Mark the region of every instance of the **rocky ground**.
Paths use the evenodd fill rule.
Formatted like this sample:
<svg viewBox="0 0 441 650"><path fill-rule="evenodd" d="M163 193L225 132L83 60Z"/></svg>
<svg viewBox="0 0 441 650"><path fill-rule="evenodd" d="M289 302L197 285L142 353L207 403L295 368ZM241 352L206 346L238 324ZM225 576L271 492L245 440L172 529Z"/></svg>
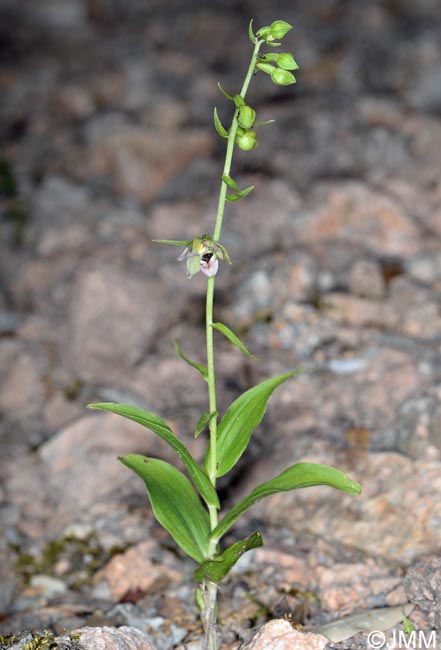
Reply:
<svg viewBox="0 0 441 650"><path fill-rule="evenodd" d="M121 452L138 452L174 461L173 454L149 432L114 415L85 411L89 401L126 401L161 414L197 456L202 457L205 441L191 438L199 415L207 408L204 382L176 356L172 342L177 339L188 355L203 362L203 276L188 280L172 249L151 242L155 238L188 239L212 230L224 145L210 123L214 104L226 122L229 113L215 83L237 93L249 58L248 19L253 16L258 27L280 17L295 25L285 41L300 63L297 86L276 87L263 75L254 80L250 96L261 120L275 118L278 122L261 130L259 149L236 155L234 177L257 188L244 202L228 205L223 238L235 264L219 273L216 317L231 326L262 361L250 362L219 337L217 360L221 408L254 383L300 366L312 369L278 388L247 455L221 486L224 503L234 503L255 485L301 459L339 466L364 485L360 499L320 488L276 496L256 506L230 535L230 542L259 528L266 545L243 558L223 588L219 609L225 644L236 644L265 622L280 617L307 627L319 626L362 610L390 608L389 628L402 622L401 605L414 604L410 618L418 629L441 631L441 73L441 8L437 0L268 2L172 2L48 0L0 2L1 107L0 208L0 636L44 627L57 635L84 626L130 626L149 633L158 650L194 644L200 633L193 597L192 562L183 558L152 517L142 483L114 460ZM348 622L349 632L330 635L335 647L365 648L368 628Z"/></svg>

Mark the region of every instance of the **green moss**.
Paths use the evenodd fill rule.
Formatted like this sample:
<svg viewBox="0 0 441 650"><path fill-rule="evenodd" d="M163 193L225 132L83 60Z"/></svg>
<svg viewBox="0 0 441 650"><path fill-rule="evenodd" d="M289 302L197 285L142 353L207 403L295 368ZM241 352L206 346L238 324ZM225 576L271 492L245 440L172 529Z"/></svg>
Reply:
<svg viewBox="0 0 441 650"><path fill-rule="evenodd" d="M95 572L107 563L114 555L123 551L122 547L114 547L105 550L99 543L94 533L83 540L70 535L48 542L38 558L26 553L20 552L16 548L17 556L15 567L18 576L22 578L23 582L28 583L33 575L42 574L61 578L69 588L78 589L90 583L91 578ZM62 573L55 573L55 567L59 560L66 560L67 569Z"/></svg>
<svg viewBox="0 0 441 650"><path fill-rule="evenodd" d="M22 650L81 650L81 646L79 645L80 635L76 633L66 634L63 639L59 644L55 635L52 631L45 629L41 631L34 631L30 632L26 631L18 634L4 635L0 635L0 641L1 647L6 649L21 641L22 643Z"/></svg>

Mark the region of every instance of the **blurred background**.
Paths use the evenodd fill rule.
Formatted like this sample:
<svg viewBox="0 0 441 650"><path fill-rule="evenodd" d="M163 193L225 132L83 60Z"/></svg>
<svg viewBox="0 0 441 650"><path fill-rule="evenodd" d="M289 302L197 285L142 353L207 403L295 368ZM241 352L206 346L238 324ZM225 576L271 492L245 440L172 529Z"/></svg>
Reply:
<svg viewBox="0 0 441 650"><path fill-rule="evenodd" d="M176 357L172 343L176 339L189 357L204 362L204 276L187 280L184 265L176 262L176 249L152 243L152 238L189 239L213 230L225 144L212 128L213 106L227 126L233 111L217 88L218 81L232 95L240 90L251 52L247 33L250 17L256 29L281 18L293 25L280 50L292 52L299 65L296 86L276 87L263 72L255 76L248 97L260 120L277 120L258 130L259 148L237 153L232 172L240 187L255 184L255 191L240 203L227 206L222 239L233 259L233 267L221 266L217 281L216 318L230 326L262 361L253 364L219 336L217 358L219 401L222 410L243 390L264 379L300 366L313 369L279 388L249 450L233 473L219 485L229 504L291 463L306 459L336 465L364 484L360 500L317 488L259 503L229 541L260 527L268 544L250 558L227 586L221 614L231 642L245 626L285 613L302 623L324 621L355 609L413 602L419 604L420 625L440 625L440 610L423 598L425 573L412 573L415 561L435 561L439 550L441 440L441 6L438 0L346 0L274 1L0 0L0 531L0 633L47 626L59 630L98 621L134 624L154 632L165 650L188 638L195 620L191 589L192 562L178 560L174 546L153 521L142 484L114 460L119 453L138 452L174 461L173 454L147 431L111 415L87 413L86 404L92 401L130 402L162 415L198 458L203 456L204 440L192 437L200 413L206 410L206 389L198 374ZM170 632L169 624L179 609L182 632ZM259 606L245 594L259 594Z"/></svg>

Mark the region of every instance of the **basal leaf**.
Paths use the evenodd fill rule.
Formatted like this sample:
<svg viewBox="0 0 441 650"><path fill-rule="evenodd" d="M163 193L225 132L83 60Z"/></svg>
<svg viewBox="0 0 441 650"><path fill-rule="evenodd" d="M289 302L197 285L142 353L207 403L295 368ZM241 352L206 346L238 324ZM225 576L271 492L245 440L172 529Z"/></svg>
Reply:
<svg viewBox="0 0 441 650"><path fill-rule="evenodd" d="M220 136L224 138L228 138L228 133L224 127L223 126L218 115L216 107L214 109L214 122L215 128L217 132Z"/></svg>
<svg viewBox="0 0 441 650"><path fill-rule="evenodd" d="M206 366L192 361L187 357L186 357L178 343L175 340L174 346L179 356L189 365L199 371L203 378L207 381L208 377L208 370Z"/></svg>
<svg viewBox="0 0 441 650"><path fill-rule="evenodd" d="M216 411L212 413L202 413L197 424L195 431L194 437L197 438L202 432L211 420L213 418L217 416L218 412Z"/></svg>
<svg viewBox="0 0 441 650"><path fill-rule="evenodd" d="M212 327L223 334L231 343L245 354L245 355L254 360L258 360L257 357L250 353L237 337L227 326L222 323L213 323Z"/></svg>
<svg viewBox="0 0 441 650"><path fill-rule="evenodd" d="M196 493L187 478L177 469L164 461L135 454L128 454L118 459L124 464L131 469L143 479L146 485L153 511L157 520L167 531L182 550L199 563L203 562L207 558L208 540L210 528L208 513L203 507Z"/></svg>
<svg viewBox="0 0 441 650"><path fill-rule="evenodd" d="M282 383L303 371L297 370L262 382L244 393L231 404L218 426L217 453L217 477L223 476L234 466L245 451L253 431L261 421L265 412L267 403L274 390ZM205 460L207 464L209 456L210 449L208 449Z"/></svg>
<svg viewBox="0 0 441 650"><path fill-rule="evenodd" d="M255 532L244 539L235 543L225 550L219 557L212 559L206 561L197 568L193 574L195 581L200 583L205 580L216 583L220 582L227 574L245 552L263 546L263 540L260 532Z"/></svg>
<svg viewBox="0 0 441 650"><path fill-rule="evenodd" d="M234 202L239 200L243 198L249 194L254 188L254 186L250 186L240 191L239 192L227 195L226 198L229 201Z"/></svg>
<svg viewBox="0 0 441 650"><path fill-rule="evenodd" d="M208 505L213 505L219 508L220 504L217 494L207 475L195 461L186 447L174 434L168 425L158 416L137 407L125 404L101 403L90 404L89 408L112 412L134 421L144 426L154 432L170 446L177 454L188 471L190 476L201 495Z"/></svg>
<svg viewBox="0 0 441 650"><path fill-rule="evenodd" d="M273 479L256 487L250 494L229 511L214 530L211 536L213 540L218 541L244 512L257 502L266 497L280 492L320 485L326 485L356 496L361 493L361 486L339 470L328 466L311 463L298 463L290 467Z"/></svg>

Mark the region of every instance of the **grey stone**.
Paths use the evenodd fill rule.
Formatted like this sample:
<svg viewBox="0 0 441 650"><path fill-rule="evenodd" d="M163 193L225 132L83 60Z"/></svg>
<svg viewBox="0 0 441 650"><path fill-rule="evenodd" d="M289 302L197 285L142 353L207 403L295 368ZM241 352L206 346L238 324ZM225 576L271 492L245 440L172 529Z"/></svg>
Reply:
<svg viewBox="0 0 441 650"><path fill-rule="evenodd" d="M79 377L91 381L107 383L112 380L116 383L121 372L128 371L139 361L146 350L151 337L159 326L159 318L163 303L159 288L156 283L111 266L101 264L82 269L77 277L73 291L70 310L70 326L71 338L69 348L70 365Z"/></svg>

